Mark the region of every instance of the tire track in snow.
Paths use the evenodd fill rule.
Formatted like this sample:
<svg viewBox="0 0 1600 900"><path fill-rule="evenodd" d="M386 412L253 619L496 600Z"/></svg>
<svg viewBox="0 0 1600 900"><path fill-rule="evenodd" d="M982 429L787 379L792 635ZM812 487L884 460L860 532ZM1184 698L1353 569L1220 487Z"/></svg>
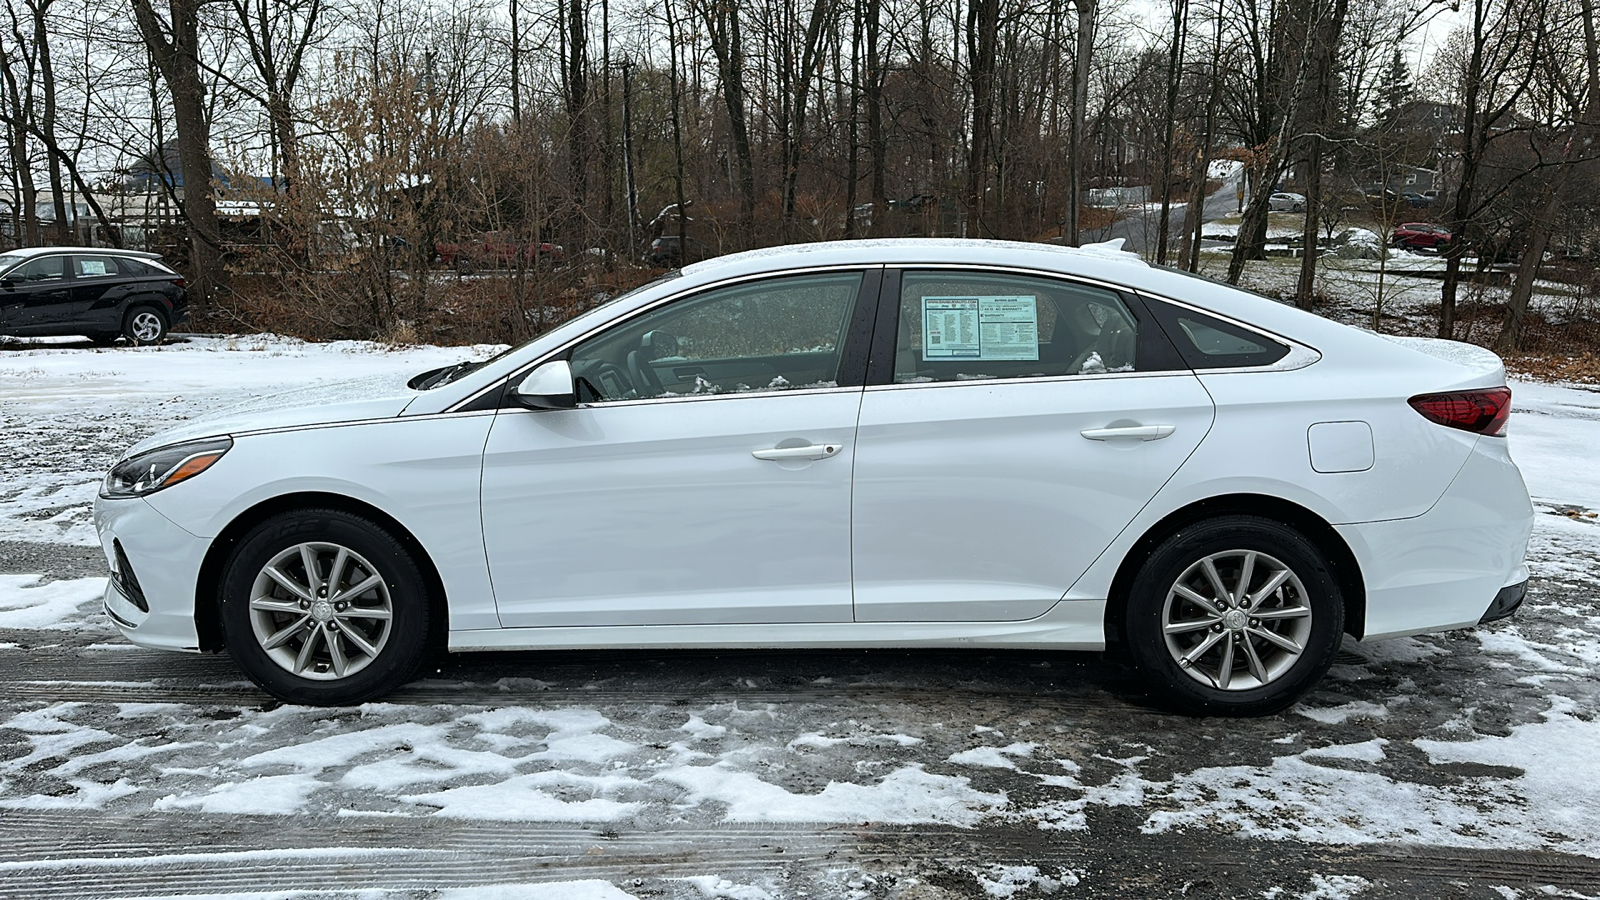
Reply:
<svg viewBox="0 0 1600 900"><path fill-rule="evenodd" d="M704 828L640 832L607 831L577 824L467 823L435 818L329 819L155 815L134 817L18 811L0 820L0 839L8 848L8 860L0 863L0 896L59 898L146 896L158 884L162 892L206 894L313 887L319 890L437 888L499 883L703 875L709 872L742 876L802 872L817 876L846 863L856 835L812 825Z"/></svg>

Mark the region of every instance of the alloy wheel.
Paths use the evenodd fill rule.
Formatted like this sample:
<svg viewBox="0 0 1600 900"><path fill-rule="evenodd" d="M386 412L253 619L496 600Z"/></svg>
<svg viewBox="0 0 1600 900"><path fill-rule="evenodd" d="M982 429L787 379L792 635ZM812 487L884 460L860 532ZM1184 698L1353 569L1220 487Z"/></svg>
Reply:
<svg viewBox="0 0 1600 900"><path fill-rule="evenodd" d="M1305 585L1287 565L1271 555L1253 550L1231 550L1207 555L1188 566L1167 591L1162 613L1162 630L1168 652L1181 671L1204 685L1226 691L1245 691L1269 684L1291 669L1304 653L1312 628L1312 611Z"/></svg>
<svg viewBox="0 0 1600 900"><path fill-rule="evenodd" d="M136 312L130 321L130 330L134 339L141 343L150 343L157 340L162 336L163 324L158 314L148 310Z"/></svg>
<svg viewBox="0 0 1600 900"><path fill-rule="evenodd" d="M249 600L250 623L259 646L274 663L294 675L311 680L339 680L358 673L379 657L389 639L394 612L392 599L384 578L369 561L346 546L324 542L307 542L288 547L272 558L257 574Z"/></svg>

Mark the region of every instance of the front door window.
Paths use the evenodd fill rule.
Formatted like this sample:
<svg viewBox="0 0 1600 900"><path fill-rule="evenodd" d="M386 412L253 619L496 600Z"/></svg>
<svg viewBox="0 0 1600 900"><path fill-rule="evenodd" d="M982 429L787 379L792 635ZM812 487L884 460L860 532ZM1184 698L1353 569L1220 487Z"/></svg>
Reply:
<svg viewBox="0 0 1600 900"><path fill-rule="evenodd" d="M863 277L859 272L795 276L718 288L645 313L573 348L571 361L581 401L591 403L768 392L837 387L844 343Z"/></svg>

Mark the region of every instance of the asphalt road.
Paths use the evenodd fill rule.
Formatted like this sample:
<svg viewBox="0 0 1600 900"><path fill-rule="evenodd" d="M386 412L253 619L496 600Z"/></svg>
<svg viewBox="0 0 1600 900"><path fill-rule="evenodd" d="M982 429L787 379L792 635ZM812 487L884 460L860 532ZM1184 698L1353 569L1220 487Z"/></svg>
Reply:
<svg viewBox="0 0 1600 900"><path fill-rule="evenodd" d="M1063 886L1048 894L1036 883L1012 897L1339 897L1326 886L1358 885L1364 898L1506 897L1505 891L1600 894L1600 859L1560 853L1385 843L1343 845L1254 839L1203 827L1150 833L1146 803L1090 805L1081 830L1053 830L1001 816L973 826L732 824L700 811L656 807L626 824L475 821L411 815L344 816L362 795L342 792L322 808L285 816L199 814L131 797L96 808L70 808L83 779L160 787L228 767L240 750L206 739L207 729L292 714L250 686L227 658L129 650L98 626L83 632L0 630L0 768L35 751L37 733L18 723L41 711L74 716L101 736L87 745L48 753L0 780L0 897L121 897L254 891L386 889L408 897L489 881L533 883L602 878L637 897L761 896L705 893L684 877L714 874L735 884L761 884L774 897L989 898L980 875L998 865L1033 866ZM785 721L816 729L856 726L929 736L903 757L933 769L987 730L1081 761L1086 783L1133 755L1146 760L1145 778L1199 766L1263 765L1286 743L1348 745L1381 736L1391 751L1391 776L1470 786L1483 767L1429 765L1406 741L1465 716L1479 733L1502 733L1545 709L1542 693L1518 685L1517 672L1489 666L1470 631L1433 638L1444 651L1422 662L1382 664L1350 648L1308 705L1389 704L1385 717L1327 722L1296 714L1241 721L1184 719L1151 707L1126 668L1101 654L960 652L602 652L442 656L430 673L379 707L310 717L307 737L361 730L366 722L420 722L442 710L597 710L643 746L667 746L687 711L742 710L735 732L756 741ZM1593 613L1592 585L1535 579L1540 606L1520 617L1523 628L1556 632L1569 624L1551 608ZM14 542L0 546L0 571L89 573L82 548ZM1007 794L1014 809L1049 800L1050 788L1038 765L972 770L972 787ZM126 760L71 771L74 755L122 743ZM789 773L801 782L853 777L847 770ZM1600 686L1572 685L1588 707ZM874 764L871 753L854 757L856 769ZM163 746L180 756L142 756Z"/></svg>
<svg viewBox="0 0 1600 900"><path fill-rule="evenodd" d="M1084 235L1084 241L1099 241L1121 238L1125 240L1124 249L1143 254L1156 252L1159 233L1159 206L1146 208L1141 201L1139 206L1124 207L1122 216L1109 227ZM1235 174L1224 180L1221 186L1206 198L1201 211L1202 221L1211 221L1236 212L1238 208L1237 192L1243 175ZM1169 219L1169 244L1171 252L1175 253L1184 227L1187 222L1188 209L1186 204L1172 209Z"/></svg>

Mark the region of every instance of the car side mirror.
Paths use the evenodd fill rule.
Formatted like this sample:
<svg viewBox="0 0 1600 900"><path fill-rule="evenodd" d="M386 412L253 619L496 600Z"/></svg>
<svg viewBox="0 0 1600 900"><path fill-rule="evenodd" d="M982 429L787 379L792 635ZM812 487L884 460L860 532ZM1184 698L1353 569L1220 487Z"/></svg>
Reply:
<svg viewBox="0 0 1600 900"><path fill-rule="evenodd" d="M667 332L659 330L653 330L644 334L640 340L640 349L645 361L653 361L677 356L679 352L679 342L675 336Z"/></svg>
<svg viewBox="0 0 1600 900"><path fill-rule="evenodd" d="M9 291L15 288L16 284L11 278L0 279L0 289Z"/></svg>
<svg viewBox="0 0 1600 900"><path fill-rule="evenodd" d="M564 360L552 360L539 366L527 375L517 387L514 393L516 401L528 409L570 409L576 407L576 394L570 362Z"/></svg>

